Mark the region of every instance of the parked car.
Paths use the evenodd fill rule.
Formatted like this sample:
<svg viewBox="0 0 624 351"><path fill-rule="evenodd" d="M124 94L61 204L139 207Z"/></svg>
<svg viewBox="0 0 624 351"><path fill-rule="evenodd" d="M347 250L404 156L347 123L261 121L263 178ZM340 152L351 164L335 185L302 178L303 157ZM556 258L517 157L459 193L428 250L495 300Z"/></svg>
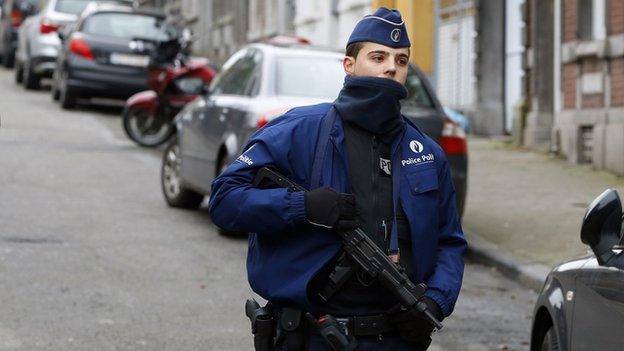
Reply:
<svg viewBox="0 0 624 351"><path fill-rule="evenodd" d="M245 142L253 132L292 107L333 101L342 87L344 75L342 64L343 54L299 45L284 47L262 44L250 44L234 54L224 65L222 71L213 81L207 94L196 99L176 116L178 135L165 150L162 166L162 188L166 202L171 206L187 208L198 207L204 196L209 194L212 180L239 155ZM442 146L447 152L457 193L457 199L460 212L463 207L466 191L467 146L465 136L461 128L446 117L432 89L423 75L415 66L411 66L406 84L410 96L403 101L402 112Z"/></svg>
<svg viewBox="0 0 624 351"><path fill-rule="evenodd" d="M109 3L90 3L76 22L70 28L58 32L63 44L57 59L56 70L53 77L52 92L54 98L59 98L62 107L66 109L74 108L79 98L104 97L108 98L125 99L138 92L148 89L147 70L150 55L163 34L161 29L166 23L165 14L159 11Z"/></svg>
<svg viewBox="0 0 624 351"><path fill-rule="evenodd" d="M12 68L14 65L15 55L18 39L18 29L27 17L36 14L38 10L39 0L4 0L0 14L0 58L3 64L7 68Z"/></svg>
<svg viewBox="0 0 624 351"><path fill-rule="evenodd" d="M593 254L586 257L571 260L560 264L549 273L535 306L531 338L531 351L549 351L554 350L565 351L584 350L619 351L624 349L624 245L622 205L616 190L609 189L593 201L585 214L581 230L581 240L591 248Z"/></svg>
<svg viewBox="0 0 624 351"><path fill-rule="evenodd" d="M15 58L15 82L24 84L25 89L38 89L41 77L50 78L55 69L56 61L61 43L57 32L60 27L74 22L80 14L92 0L47 0L38 13L27 18L20 27L18 33L18 43Z"/></svg>

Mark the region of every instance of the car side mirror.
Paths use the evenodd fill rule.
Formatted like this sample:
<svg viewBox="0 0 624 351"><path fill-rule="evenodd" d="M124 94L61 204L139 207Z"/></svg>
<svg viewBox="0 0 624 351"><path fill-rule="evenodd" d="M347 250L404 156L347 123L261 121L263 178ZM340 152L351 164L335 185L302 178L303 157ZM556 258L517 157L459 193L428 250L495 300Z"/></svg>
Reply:
<svg viewBox="0 0 624 351"><path fill-rule="evenodd" d="M66 37L66 35L62 30L58 30L60 31L57 31L57 35L62 42L65 41Z"/></svg>
<svg viewBox="0 0 624 351"><path fill-rule="evenodd" d="M615 246L620 245L622 224L622 205L616 189L608 189L595 199L589 206L583 220L581 231L581 238L582 242L590 246L594 253L600 265L604 265L616 255L613 250Z"/></svg>

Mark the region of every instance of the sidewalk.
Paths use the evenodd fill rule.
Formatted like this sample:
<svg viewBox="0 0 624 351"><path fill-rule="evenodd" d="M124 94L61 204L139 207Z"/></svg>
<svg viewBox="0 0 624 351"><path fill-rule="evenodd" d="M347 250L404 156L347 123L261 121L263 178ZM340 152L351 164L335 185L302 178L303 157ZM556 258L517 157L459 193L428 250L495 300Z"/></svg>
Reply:
<svg viewBox="0 0 624 351"><path fill-rule="evenodd" d="M463 222L463 227L469 243L468 255L480 261L497 266L505 273L536 289L540 289L547 274L551 268L562 261L587 254L589 248L580 241L580 227L587 207L591 201L609 187L617 189L620 196L624 196L624 177L619 177L604 171L597 171L588 166L577 165L536 152L516 149L502 141L480 138L469 138L469 174L467 199Z"/></svg>

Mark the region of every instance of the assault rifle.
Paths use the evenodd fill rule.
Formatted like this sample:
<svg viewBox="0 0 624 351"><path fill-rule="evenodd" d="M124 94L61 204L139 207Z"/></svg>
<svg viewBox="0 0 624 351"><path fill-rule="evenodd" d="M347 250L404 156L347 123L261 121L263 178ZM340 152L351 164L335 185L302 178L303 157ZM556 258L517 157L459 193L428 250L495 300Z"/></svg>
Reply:
<svg viewBox="0 0 624 351"><path fill-rule="evenodd" d="M427 286L423 283L416 285L412 283L402 267L392 262L386 253L379 248L361 229L338 231L343 240L344 250L348 257L354 261L356 266L372 278L376 279L392 293L399 302L401 306L409 310L413 308L424 314L436 330L441 330L443 326L420 299L424 296ZM273 169L263 167L258 172L253 181L253 185L260 188L282 187L291 189L293 191L305 191L307 190Z"/></svg>

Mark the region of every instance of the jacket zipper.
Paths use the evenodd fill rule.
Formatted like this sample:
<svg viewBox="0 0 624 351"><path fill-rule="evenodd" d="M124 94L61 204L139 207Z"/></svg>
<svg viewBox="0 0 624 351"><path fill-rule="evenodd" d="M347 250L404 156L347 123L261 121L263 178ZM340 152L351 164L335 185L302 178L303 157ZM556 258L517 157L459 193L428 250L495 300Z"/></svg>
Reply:
<svg viewBox="0 0 624 351"><path fill-rule="evenodd" d="M372 145L371 143L372 150L371 154L372 170L372 189L373 209L375 213L379 213L378 208L379 207L377 194L378 180L378 176L379 174L377 169L379 160L379 156L377 153L377 139L375 135L372 135ZM380 238L382 224L379 217L375 215L375 221L377 229L375 240L380 248L384 246L379 244L385 244L385 240Z"/></svg>

